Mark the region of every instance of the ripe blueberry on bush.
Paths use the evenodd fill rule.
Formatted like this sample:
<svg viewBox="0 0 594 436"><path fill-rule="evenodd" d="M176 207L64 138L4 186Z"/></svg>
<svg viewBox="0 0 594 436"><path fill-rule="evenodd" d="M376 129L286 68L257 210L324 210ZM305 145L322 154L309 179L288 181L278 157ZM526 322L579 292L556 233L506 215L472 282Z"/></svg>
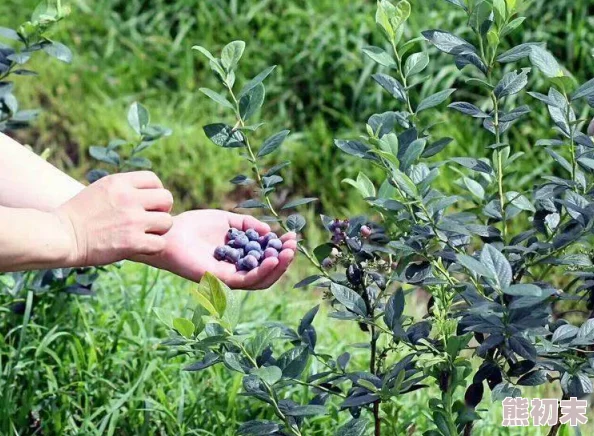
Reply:
<svg viewBox="0 0 594 436"><path fill-rule="evenodd" d="M249 271L258 267L264 259L272 257L278 257L279 253L282 249L282 242L275 233L271 232L265 235L261 235L254 229L249 229L244 232L232 227L227 234L229 240L226 245L217 247L214 252L215 259L235 264L238 270L245 270Z"/></svg>
<svg viewBox="0 0 594 436"><path fill-rule="evenodd" d="M323 259L321 264L322 268L327 269L329 269L333 267L334 263L332 259L328 257Z"/></svg>

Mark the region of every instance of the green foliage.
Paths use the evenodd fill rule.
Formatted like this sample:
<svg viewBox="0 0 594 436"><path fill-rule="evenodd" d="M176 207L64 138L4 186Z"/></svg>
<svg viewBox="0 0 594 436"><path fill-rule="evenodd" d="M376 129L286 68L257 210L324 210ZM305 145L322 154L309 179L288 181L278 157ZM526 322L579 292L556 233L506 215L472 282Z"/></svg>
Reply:
<svg viewBox="0 0 594 436"><path fill-rule="evenodd" d="M422 32L423 37L437 49L453 57L455 65L467 77L456 85L479 84L489 103L457 101L449 107L480 121L473 129L484 129L491 138L484 142L481 156L459 156L428 164L424 158L440 154L453 140L441 136L430 119L457 90L449 88L418 96L411 82L428 67L428 52L408 53L420 40L403 41L403 29L411 13L411 5L405 0L395 3L379 1L375 19L392 52L371 46L363 50L372 60L389 71L371 77L394 98L398 111L379 113L369 118L366 135L354 140L335 140L336 147L365 165L380 168L384 174L379 189L363 171L354 179L343 180L360 191L374 217L357 216L343 221L322 216L323 225L331 234L330 241L309 252L302 243L299 248L321 273L300 281L299 288L316 283L335 310L330 317L349 322L368 334L369 372L347 372L348 354L337 357L316 353L318 334L311 324L318 311L318 305L305 315L296 331L282 324L249 336L225 327L213 298L201 293L198 310L214 316L205 321L204 332L189 341L174 337L172 344L197 349L200 360L186 369L197 370L221 363L243 374L244 394L271 406L277 421L248 421L241 429L249 434L268 434L271 430L300 436L308 427L306 416L324 414L333 403L357 420L365 412L371 416L375 435L381 435L383 422L392 420L380 410L407 393L435 385L442 394L428 402L434 428L424 434L467 435L481 418L477 408L483 397L485 380L491 390L493 401L522 394L519 387L559 381L564 398L591 394L593 372L587 352L594 340L588 319L578 328L556 318L554 310L566 302L593 310L591 286L592 264L586 251L591 242L592 212L590 155L594 147L592 139L580 132L586 120L578 120L576 113L584 110L594 92L590 82L577 87L552 54L538 43L522 44L504 52L500 46L506 35L523 24L522 2L449 2L464 9L472 38L437 29ZM239 175L233 179L253 185L260 198L243 201L238 207L261 209L285 229L296 227L277 214L271 198L282 178L272 186L265 184L259 160L279 148L289 131L272 135L255 153L247 136L244 116L259 111L265 94L262 82L274 70L272 66L249 81L237 98L233 91L236 61L221 61L237 51L226 46L220 59L198 46L230 95L205 93L235 115L234 124L212 124L204 129L214 145L245 150L243 156L252 168L255 182ZM524 157L506 139L511 126L531 113L530 101L518 106L529 95L545 104L561 139L538 141L563 171L542 175L536 186L509 185L510 166ZM405 315L404 290L410 287L422 288L432 296L422 319ZM435 182L442 172L460 176L455 195L443 192ZM547 95L526 91L530 74L542 74L550 88ZM309 387L306 404L298 403L282 392L295 384ZM371 425L359 420L340 429L338 435L352 430L361 434ZM576 278L559 290L559 275L568 269ZM505 64L528 61L534 69L509 70ZM305 198L283 204L281 210L308 203L315 199ZM272 343L272 338L285 340L284 347ZM323 367L322 371L304 371L309 367ZM258 104L248 111L251 100ZM474 350L470 359L465 350Z"/></svg>

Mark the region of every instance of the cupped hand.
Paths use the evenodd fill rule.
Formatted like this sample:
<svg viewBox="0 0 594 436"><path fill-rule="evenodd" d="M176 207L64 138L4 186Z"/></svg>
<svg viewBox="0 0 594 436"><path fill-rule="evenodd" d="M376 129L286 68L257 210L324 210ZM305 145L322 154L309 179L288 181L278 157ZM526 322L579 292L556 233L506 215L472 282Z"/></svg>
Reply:
<svg viewBox="0 0 594 436"><path fill-rule="evenodd" d="M295 233L287 233L280 238L283 243L283 248L278 258L266 258L259 267L250 271L237 271L234 264L216 260L213 255L216 247L225 245L227 232L232 227L244 230L252 228L264 235L270 231L269 225L249 216L217 210L196 210L183 213L173 218L173 225L170 231L165 235L166 247L163 251L153 256L142 256L136 259L153 266L167 270L192 281L198 282L206 272L210 272L232 288L250 290L268 288L278 280L288 268L294 257L297 246Z"/></svg>

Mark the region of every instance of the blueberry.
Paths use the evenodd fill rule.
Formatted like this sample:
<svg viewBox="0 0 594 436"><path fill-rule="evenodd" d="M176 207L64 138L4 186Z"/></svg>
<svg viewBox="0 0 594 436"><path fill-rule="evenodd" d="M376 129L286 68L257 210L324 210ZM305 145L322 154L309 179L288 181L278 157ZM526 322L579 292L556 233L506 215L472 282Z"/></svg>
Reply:
<svg viewBox="0 0 594 436"><path fill-rule="evenodd" d="M350 283L356 286L360 285L362 282L363 275L361 270L357 265L351 264L347 269L346 275Z"/></svg>
<svg viewBox="0 0 594 436"><path fill-rule="evenodd" d="M325 269L329 269L333 267L334 263L332 259L328 258L324 258L321 264L321 266Z"/></svg>
<svg viewBox="0 0 594 436"><path fill-rule="evenodd" d="M248 253L251 251L256 251L261 252L262 250L261 246L260 245L257 241L249 241L245 246L244 248L247 253Z"/></svg>
<svg viewBox="0 0 594 436"><path fill-rule="evenodd" d="M242 263L242 265L247 271L257 268L259 264L257 259L255 257L248 254L247 256L243 258Z"/></svg>
<svg viewBox="0 0 594 436"><path fill-rule="evenodd" d="M370 228L366 225L363 225L360 229L360 233L362 237L366 238L370 236L372 232Z"/></svg>
<svg viewBox="0 0 594 436"><path fill-rule="evenodd" d="M255 230L250 228L245 233L245 234L251 242L252 241L258 241L259 237L260 237L259 233Z"/></svg>
<svg viewBox="0 0 594 436"><path fill-rule="evenodd" d="M234 243L236 248L242 248L246 246L248 244L249 240L247 236L245 235L240 234L235 238Z"/></svg>
<svg viewBox="0 0 594 436"><path fill-rule="evenodd" d="M235 244L235 240L229 240L227 243L227 245L228 247L235 248L236 242Z"/></svg>
<svg viewBox="0 0 594 436"><path fill-rule="evenodd" d="M229 249L226 254L226 260L227 260L233 263L237 262L240 258L240 254L239 250L235 249Z"/></svg>
<svg viewBox="0 0 594 436"><path fill-rule="evenodd" d="M219 260L220 261L224 260L229 249L229 247L225 246L220 246L215 249L214 255L215 259Z"/></svg>
<svg viewBox="0 0 594 436"><path fill-rule="evenodd" d="M273 258L271 257L277 258L279 254L277 250L273 248L266 248L266 250L264 252L264 259L269 258Z"/></svg>
<svg viewBox="0 0 594 436"><path fill-rule="evenodd" d="M332 243L337 244L337 245L342 243L343 241L344 243L345 238L344 234L340 233L342 234L336 234L332 236L331 241Z"/></svg>
<svg viewBox="0 0 594 436"><path fill-rule="evenodd" d="M255 257L259 262L262 257L262 255L263 255L261 251L252 250L248 252L248 255L251 256Z"/></svg>
<svg viewBox="0 0 594 436"><path fill-rule="evenodd" d="M265 235L264 234L264 239L266 242L267 244L270 240L274 239L278 239L278 238L277 234L273 232L270 232Z"/></svg>
<svg viewBox="0 0 594 436"><path fill-rule="evenodd" d="M245 255L245 250L242 248L238 248L240 249L236 249L239 253L240 258L243 258Z"/></svg>
<svg viewBox="0 0 594 436"><path fill-rule="evenodd" d="M273 248L279 251L281 250L283 245L281 240L279 239L270 239L267 244L267 248Z"/></svg>
<svg viewBox="0 0 594 436"><path fill-rule="evenodd" d="M235 228L230 228L227 233L229 239L235 239L239 234L239 230Z"/></svg>

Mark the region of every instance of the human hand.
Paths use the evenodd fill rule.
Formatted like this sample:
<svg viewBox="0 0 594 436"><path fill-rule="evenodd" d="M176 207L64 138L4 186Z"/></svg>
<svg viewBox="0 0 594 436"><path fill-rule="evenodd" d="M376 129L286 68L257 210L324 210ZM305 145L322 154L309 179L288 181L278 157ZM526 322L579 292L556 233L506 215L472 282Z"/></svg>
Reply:
<svg viewBox="0 0 594 436"><path fill-rule="evenodd" d="M163 250L167 246L163 235L172 227L172 218L169 213L173 204L172 194L163 188L161 181L153 172L141 171L113 175L105 177L85 188L77 195L54 211L65 231L69 236L70 244L66 259L66 266L92 266L108 264L138 255L153 255Z"/></svg>
<svg viewBox="0 0 594 436"><path fill-rule="evenodd" d="M228 230L232 227L244 230L253 228L262 235L270 231L270 226L252 217L218 210L197 210L183 213L173 218L173 227L164 237L166 241L166 248L158 254L153 256L141 256L136 259L153 266L170 271L187 279L198 282L207 271L216 276L231 288L251 290L268 288L278 280L287 269L294 258L297 245L295 233L288 233L282 236L283 248L278 258L266 258L259 267L248 272L244 271L237 271L235 265L215 259L213 254L216 247L224 244Z"/></svg>

